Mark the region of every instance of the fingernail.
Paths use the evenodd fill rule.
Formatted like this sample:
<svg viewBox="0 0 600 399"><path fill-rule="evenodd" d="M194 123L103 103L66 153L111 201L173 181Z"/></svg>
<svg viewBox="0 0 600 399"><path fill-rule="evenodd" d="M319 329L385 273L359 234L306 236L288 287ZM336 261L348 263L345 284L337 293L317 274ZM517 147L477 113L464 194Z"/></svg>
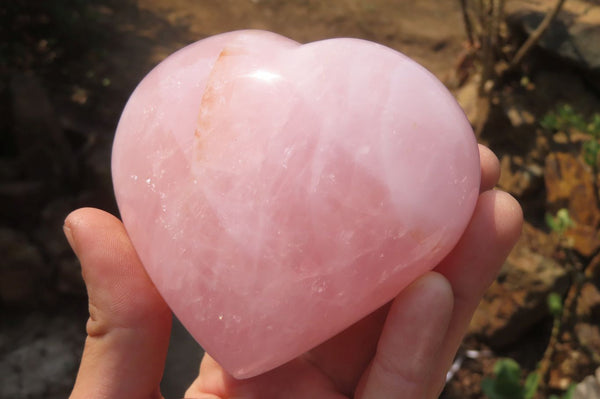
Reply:
<svg viewBox="0 0 600 399"><path fill-rule="evenodd" d="M74 242L73 233L70 227L65 223L64 225L63 223L63 231L68 242L74 252L77 252L75 247Z"/></svg>

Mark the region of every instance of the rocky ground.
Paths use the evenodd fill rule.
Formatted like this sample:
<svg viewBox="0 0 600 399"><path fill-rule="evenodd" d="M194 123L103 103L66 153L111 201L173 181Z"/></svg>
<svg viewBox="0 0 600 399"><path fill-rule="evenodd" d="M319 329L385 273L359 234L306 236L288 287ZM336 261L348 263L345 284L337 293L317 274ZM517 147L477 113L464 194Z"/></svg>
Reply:
<svg viewBox="0 0 600 399"><path fill-rule="evenodd" d="M0 398L59 398L67 395L74 379L84 337L87 304L78 266L61 234L62 220L71 209L82 206L97 206L117 214L110 181L110 144L121 109L135 84L160 60L183 45L212 34L242 28L256 28L276 31L302 42L340 36L360 37L394 47L421 62L450 87L478 128L478 138L498 154L502 167L501 188L514 194L524 206L526 220L523 235L476 314L443 398L481 398L481 379L489 376L498 357L513 357L528 373L540 364L547 369L539 398L561 393L571 384L585 380L585 388L591 393L599 383L593 373L600 364L600 261L598 169L585 160L585 150L595 138L584 128L542 125L546 114L567 103L589 123L592 113L600 111L600 5L597 1L569 0L548 32L524 62L521 69L490 90L484 113L477 93L480 76L470 57L458 2L441 0L388 2L384 0L323 2L315 0L128 1L102 0L90 4L81 0L34 2L17 0L0 5L0 26L7 41L0 44L0 103L9 117L2 118L0 142L0 336ZM176 327L164 383L165 397L182 397L183 385L193 378L201 352L181 327ZM507 34L514 43L521 43L533 30L553 1L513 1L507 2ZM565 303L558 328L546 304L547 296L555 291ZM549 229L545 216L566 208L570 223L563 229Z"/></svg>

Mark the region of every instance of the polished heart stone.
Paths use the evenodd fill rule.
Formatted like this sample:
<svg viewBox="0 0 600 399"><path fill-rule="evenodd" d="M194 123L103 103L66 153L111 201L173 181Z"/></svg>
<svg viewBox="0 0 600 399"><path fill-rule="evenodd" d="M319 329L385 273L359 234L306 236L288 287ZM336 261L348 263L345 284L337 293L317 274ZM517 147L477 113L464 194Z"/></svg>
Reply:
<svg viewBox="0 0 600 399"><path fill-rule="evenodd" d="M280 365L328 339L393 298L414 279L434 267L456 244L471 217L478 194L480 171L477 145L471 127L453 97L434 76L404 55L383 46L356 39L333 39L302 45L278 35L259 31L239 31L213 37L188 46L169 57L146 76L132 95L121 117L114 144L112 167L116 195L124 224L149 275L168 304L197 341L236 378L250 377Z"/></svg>

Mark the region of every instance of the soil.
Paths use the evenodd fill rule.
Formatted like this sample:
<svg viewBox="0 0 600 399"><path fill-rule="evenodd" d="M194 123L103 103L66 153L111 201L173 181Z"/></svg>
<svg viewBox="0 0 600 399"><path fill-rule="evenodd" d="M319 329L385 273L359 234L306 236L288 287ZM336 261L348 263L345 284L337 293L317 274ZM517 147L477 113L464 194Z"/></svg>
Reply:
<svg viewBox="0 0 600 399"><path fill-rule="evenodd" d="M189 43L217 33L248 28L274 31L303 43L333 37L355 37L375 41L399 50L424 65L458 94L466 87L457 83L457 70L468 51L459 3L443 0L364 1L274 0L100 0L90 4L83 0L39 1L15 0L0 6L0 26L7 41L0 44L0 102L13 117L2 121L0 201L10 201L0 216L8 229L20 232L39 250L44 261L56 267L41 292L19 300L2 299L12 321L0 325L1 331L15 335L15 329L22 325L32 330L31 320L18 313L73 314L72 322L84 326L85 295L80 279L67 277L78 273L61 235L60 225L68 210L80 206L97 206L117 214L110 184L110 145L120 113L131 91L148 71L169 54ZM518 127L507 115L506 109L526 103L528 112L537 120L558 102L567 101L585 113L591 112L600 99L578 80L578 70L569 63L551 62L543 53L535 53L525 66L536 84L533 88L517 78L509 82L498 92L479 139L506 160L506 176L515 177L501 184L503 189L513 192L522 203L529 228L520 244L550 258L566 256L545 225L544 216L548 210L545 182L540 174L523 188L520 166L544 168L547 156L555 151L567 152L566 146L532 125ZM465 359L442 396L446 398L482 398L480 384L483 376L490 376L496 358L507 356L517 359L524 369L531 371L542 357L550 336L552 318L543 318L515 343L499 349L475 334L468 336L461 351L474 350L481 356ZM35 137L31 140L65 150L75 160L73 165L54 159L37 158L31 172L23 168L22 147L14 133L21 120L15 92L44 108L43 96L49 105L44 121L55 129L59 138L48 143ZM583 353L578 361L570 361L571 369L566 371L559 363L553 364L549 392L560 392L565 383L580 381L598 366L598 360L573 338L573 331L566 329L555 359L569 357L569 353ZM193 343L178 326L165 378L165 397L182 397L180 380L189 380L196 371L195 360L184 359ZM13 191L17 183L33 184L41 179L53 182L36 191ZM579 264L589 264L597 249L586 255L576 254ZM39 171L47 168L47 162L56 164L56 171L45 177ZM28 88L32 81L42 94L33 96ZM0 341L0 355L11 350L4 341ZM57 240L56 250L46 244ZM47 287L53 283L63 288Z"/></svg>

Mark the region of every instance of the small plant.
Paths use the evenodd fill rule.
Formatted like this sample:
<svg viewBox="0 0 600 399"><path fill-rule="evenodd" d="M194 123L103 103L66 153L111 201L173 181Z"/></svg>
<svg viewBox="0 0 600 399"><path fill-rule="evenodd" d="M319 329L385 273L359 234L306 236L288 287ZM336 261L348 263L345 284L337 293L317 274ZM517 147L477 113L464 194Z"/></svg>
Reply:
<svg viewBox="0 0 600 399"><path fill-rule="evenodd" d="M562 296L555 292L551 292L547 298L547 306L549 311L553 318L553 326L549 343L541 360L536 370L527 375L526 379L521 384L522 371L520 366L515 360L507 358L498 360L494 366L494 378L484 378L481 384L482 392L490 399L530 399L534 398L539 388L543 387L545 379L547 375L556 344L557 344L564 310L565 309ZM573 383L569 388L562 396L551 395L549 399L570 399L574 396L575 386Z"/></svg>
<svg viewBox="0 0 600 399"><path fill-rule="evenodd" d="M590 140L583 143L582 147L583 157L585 162L595 170L597 167L598 154L600 153L600 144L596 136L594 138ZM598 131L600 132L600 127Z"/></svg>
<svg viewBox="0 0 600 399"><path fill-rule="evenodd" d="M530 373L526 378L523 384L521 382L521 375L522 373L520 365L513 359L506 358L498 360L494 366L494 378L483 378L481 385L484 394L490 399L532 399L536 393L539 383L539 374L535 372Z"/></svg>
<svg viewBox="0 0 600 399"><path fill-rule="evenodd" d="M552 216L550 213L546 213L545 217L546 223L551 230L556 233L560 236L563 236L566 230L574 225L574 223L570 216L568 209L562 208L557 212L556 216Z"/></svg>
<svg viewBox="0 0 600 399"><path fill-rule="evenodd" d="M600 122L600 114L596 113L588 121L584 116L577 112L569 105L561 105L554 111L549 112L541 119L540 124L542 127L550 131L562 131L569 135L573 131L577 131L589 135L589 139L583 142L582 147L583 160L597 172L598 164L598 156L600 153Z"/></svg>
<svg viewBox="0 0 600 399"><path fill-rule="evenodd" d="M547 299L547 303L549 311L554 319L560 318L562 314L563 310L563 301L561 296L557 292L553 292L548 295Z"/></svg>
<svg viewBox="0 0 600 399"><path fill-rule="evenodd" d="M556 111L550 111L541 119L540 123L543 128L553 131L563 131L568 133L572 129L576 129L583 132L586 128L586 122L582 115L578 113L568 104L564 104L557 107Z"/></svg>

